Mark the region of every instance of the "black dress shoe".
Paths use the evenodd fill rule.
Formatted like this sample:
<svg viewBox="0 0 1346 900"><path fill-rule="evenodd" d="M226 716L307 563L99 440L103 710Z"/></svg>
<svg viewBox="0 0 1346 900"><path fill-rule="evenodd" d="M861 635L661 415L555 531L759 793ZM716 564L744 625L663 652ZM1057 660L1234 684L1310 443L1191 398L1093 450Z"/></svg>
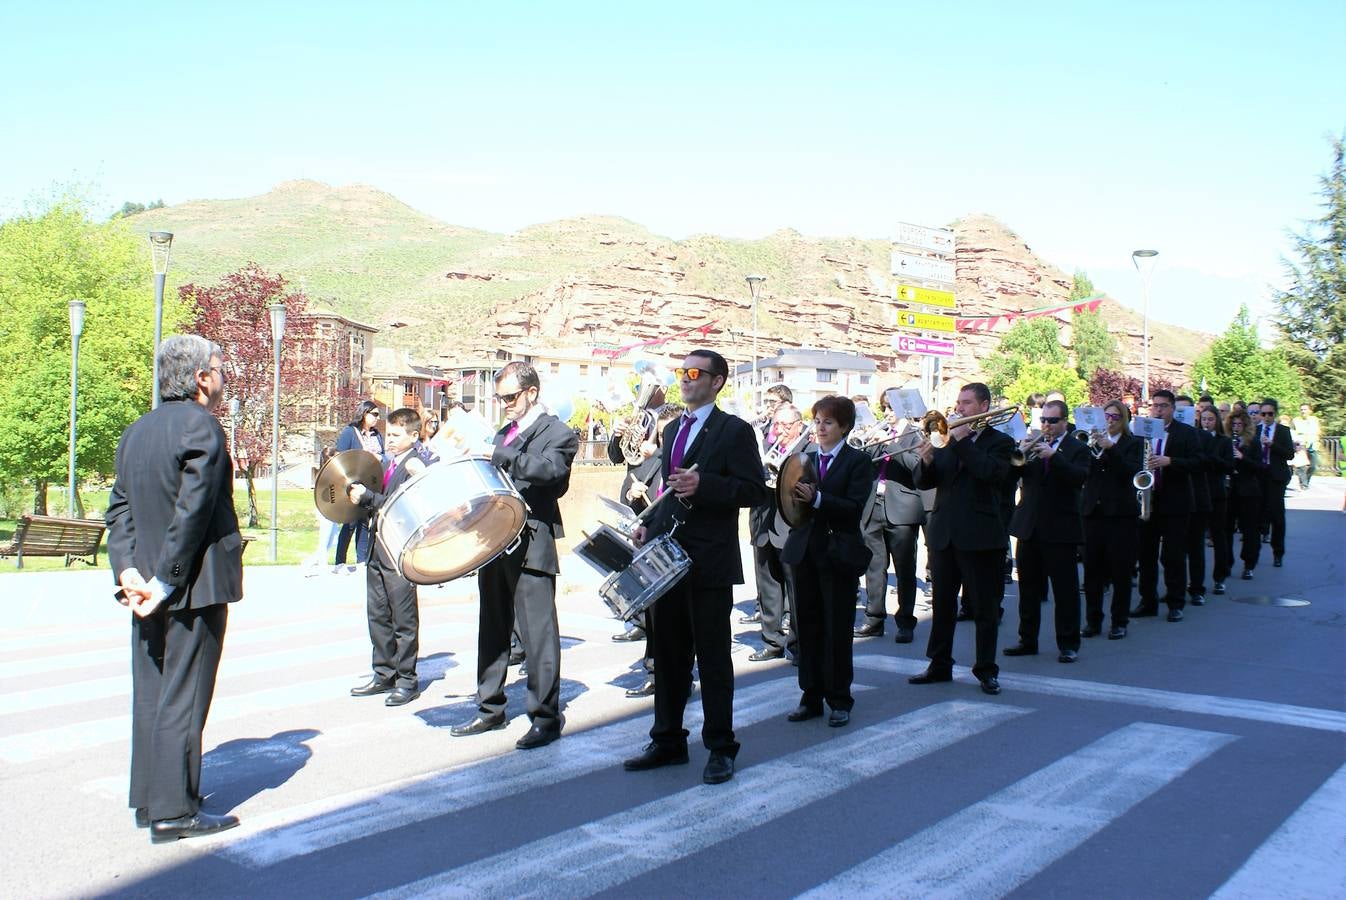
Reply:
<svg viewBox="0 0 1346 900"><path fill-rule="evenodd" d="M385 700L385 705L391 707L404 705L419 697L419 692L416 688L397 687L389 693Z"/></svg>
<svg viewBox="0 0 1346 900"><path fill-rule="evenodd" d="M908 683L918 685L952 681L952 675L951 671L942 671L931 668L927 668L925 671L916 675L909 677Z"/></svg>
<svg viewBox="0 0 1346 900"><path fill-rule="evenodd" d="M824 713L822 707L813 707L802 704L794 710L787 714L787 721L792 722L800 722L819 717Z"/></svg>
<svg viewBox="0 0 1346 900"><path fill-rule="evenodd" d="M640 687L629 689L625 691L625 696L629 698L639 698L653 695L655 691L655 683L653 678L647 678L645 682Z"/></svg>
<svg viewBox="0 0 1346 900"><path fill-rule="evenodd" d="M1206 604L1204 593L1194 593L1190 595L1190 603L1194 606L1203 606Z"/></svg>
<svg viewBox="0 0 1346 900"><path fill-rule="evenodd" d="M765 661L783 658L784 654L783 649L771 647L764 647L760 650L755 652L748 657L750 661Z"/></svg>
<svg viewBox="0 0 1346 900"><path fill-rule="evenodd" d="M1117 640L1124 639L1127 634L1127 628L1124 626L1119 626L1115 625L1110 628L1108 635L1108 640Z"/></svg>
<svg viewBox="0 0 1346 900"><path fill-rule="evenodd" d="M901 626L898 626L895 638L895 643L902 644L912 643L914 638L914 629Z"/></svg>
<svg viewBox="0 0 1346 900"><path fill-rule="evenodd" d="M645 639L646 635L642 628L633 628L622 633L610 636L613 642L635 642Z"/></svg>
<svg viewBox="0 0 1346 900"><path fill-rule="evenodd" d="M1004 649L1003 655L1013 657L1018 656L1037 655L1039 649L1035 646L1030 646L1021 643Z"/></svg>
<svg viewBox="0 0 1346 900"><path fill-rule="evenodd" d="M391 679L385 681L373 676L370 681L363 685L358 686L350 690L350 695L356 697L371 696L391 692L394 688L394 683Z"/></svg>
<svg viewBox="0 0 1346 900"><path fill-rule="evenodd" d="M1157 606L1152 607L1144 605L1138 605L1130 611L1128 615L1132 618L1153 617L1158 616L1158 610Z"/></svg>
<svg viewBox="0 0 1346 900"><path fill-rule="evenodd" d="M149 815L149 811L147 807L142 807L134 809L134 819L136 828L149 828L151 823Z"/></svg>
<svg viewBox="0 0 1346 900"><path fill-rule="evenodd" d="M853 634L854 638L865 638L878 636L882 636L884 632L884 626L882 622L863 625L854 629Z"/></svg>
<svg viewBox="0 0 1346 900"><path fill-rule="evenodd" d="M1091 638L1099 636L1102 632L1102 626L1087 625L1084 629L1081 630L1081 637L1086 638Z"/></svg>
<svg viewBox="0 0 1346 900"><path fill-rule="evenodd" d="M466 736L472 736L504 728L507 723L506 717L501 714L496 716L483 716L479 715L469 722L464 724L451 727L450 735L455 737Z"/></svg>
<svg viewBox="0 0 1346 900"><path fill-rule="evenodd" d="M627 771L644 771L666 766L687 764L689 760L686 746L676 749L663 748L655 742L651 742L643 748L641 755L626 759L623 763L623 768Z"/></svg>
<svg viewBox="0 0 1346 900"><path fill-rule="evenodd" d="M150 838L152 843L163 843L175 841L179 839L206 836L236 827L239 823L238 817L230 815L215 816L201 811L193 815L172 819L153 821L150 826Z"/></svg>
<svg viewBox="0 0 1346 900"><path fill-rule="evenodd" d="M712 751L703 772L703 782L707 784L718 784L726 782L733 778L734 770L734 761L732 757L720 752Z"/></svg>
<svg viewBox="0 0 1346 900"><path fill-rule="evenodd" d="M523 750L538 748L549 744L557 740L561 735L560 727L543 727L534 723L526 734L516 741L516 748Z"/></svg>
<svg viewBox="0 0 1346 900"><path fill-rule="evenodd" d="M1216 581L1214 584L1212 593L1215 595L1224 595L1226 592L1226 587L1224 581Z"/></svg>
<svg viewBox="0 0 1346 900"><path fill-rule="evenodd" d="M828 722L829 727L842 727L848 724L850 717L848 710L840 709L832 709L829 715Z"/></svg>
<svg viewBox="0 0 1346 900"><path fill-rule="evenodd" d="M1074 650L1065 650L1060 652L1058 659L1058 663L1073 663L1077 661L1078 656L1078 652Z"/></svg>
<svg viewBox="0 0 1346 900"><path fill-rule="evenodd" d="M739 624L757 624L761 622L761 615L760 610L751 614L746 615L739 618Z"/></svg>
<svg viewBox="0 0 1346 900"><path fill-rule="evenodd" d="M1241 580L1252 580L1253 576L1253 569L1249 568L1245 568L1240 576Z"/></svg>
<svg viewBox="0 0 1346 900"><path fill-rule="evenodd" d="M989 676L984 678L979 679L982 692L991 695L997 695L1001 692L1001 688L996 676Z"/></svg>
<svg viewBox="0 0 1346 900"><path fill-rule="evenodd" d="M1182 609L1174 608L1169 611L1167 615L1167 622L1181 622L1185 618Z"/></svg>
<svg viewBox="0 0 1346 900"><path fill-rule="evenodd" d="M1278 568L1283 566L1283 555L1275 555L1273 559L1273 566Z"/></svg>

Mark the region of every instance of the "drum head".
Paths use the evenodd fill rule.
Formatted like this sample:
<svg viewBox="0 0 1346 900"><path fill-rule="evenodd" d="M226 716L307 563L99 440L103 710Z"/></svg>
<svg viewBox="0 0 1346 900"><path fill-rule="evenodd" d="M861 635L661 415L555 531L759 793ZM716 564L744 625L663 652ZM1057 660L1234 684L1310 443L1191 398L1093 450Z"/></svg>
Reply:
<svg viewBox="0 0 1346 900"><path fill-rule="evenodd" d="M314 488L314 501L318 512L327 520L340 524L347 524L355 521L365 515L365 511L350 499L346 492L346 486L351 483L359 483L372 490L381 486L383 473L380 461L373 454L361 449L352 449L337 454L329 459L318 473Z"/></svg>
<svg viewBox="0 0 1346 900"><path fill-rule="evenodd" d="M526 519L525 506L517 494L501 492L473 496L458 506L442 512L423 525L402 555L400 566L403 576L417 584L440 584L460 577L484 565L509 546L523 529Z"/></svg>
<svg viewBox="0 0 1346 900"><path fill-rule="evenodd" d="M797 483L817 484L818 480L816 468L812 456L802 452L792 454L784 459L779 469L776 490L777 507L783 519L792 527L799 527L812 516L814 510L811 505L797 499L792 492Z"/></svg>

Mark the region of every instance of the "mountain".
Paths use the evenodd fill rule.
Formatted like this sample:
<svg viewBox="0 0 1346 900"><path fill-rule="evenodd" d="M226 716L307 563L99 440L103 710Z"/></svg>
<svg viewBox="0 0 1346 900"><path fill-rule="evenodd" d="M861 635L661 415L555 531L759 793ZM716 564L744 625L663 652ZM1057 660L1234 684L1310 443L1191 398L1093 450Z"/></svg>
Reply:
<svg viewBox="0 0 1346 900"><path fill-rule="evenodd" d="M257 197L234 200L198 200L129 217L130 227L173 231L173 280L211 282L251 261L285 276L317 302L352 318L381 326L398 321L411 327L384 330L376 340L428 359L460 357L506 345L516 349L561 345L622 345L657 340L707 322L716 323L702 343L743 362L750 358L753 306L743 277L749 273L767 276L758 309L759 351L765 356L784 346L811 346L865 353L901 376L918 372L919 360L896 356L890 346L894 309L888 293L890 243L882 239L806 237L788 228L754 241L699 234L680 241L658 236L636 223L617 217L581 217L540 224L506 235L443 223L374 188L361 185L335 187L312 181L291 181ZM1067 302L1072 279L1035 255L1022 239L990 215L971 215L955 222L958 315L994 315ZM1153 372L1181 382L1190 361L1213 337L1151 321ZM1122 342L1125 369L1140 373L1140 314L1109 300L1099 309ZM994 332L963 335L956 359L945 363L945 378L970 378L1000 337ZM680 355L686 347L671 341L664 350Z"/></svg>

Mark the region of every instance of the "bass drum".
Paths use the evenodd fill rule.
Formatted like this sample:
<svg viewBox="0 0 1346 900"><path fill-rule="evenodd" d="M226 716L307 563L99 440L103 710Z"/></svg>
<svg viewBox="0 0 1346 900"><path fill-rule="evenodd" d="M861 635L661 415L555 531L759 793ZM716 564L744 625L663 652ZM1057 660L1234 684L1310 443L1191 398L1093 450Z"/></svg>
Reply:
<svg viewBox="0 0 1346 900"><path fill-rule="evenodd" d="M526 522L526 504L506 474L494 467L488 458L470 456L437 462L403 484L386 500L377 518L377 539L389 558L395 561L403 577L418 585L433 585L450 581L476 570L516 544Z"/></svg>

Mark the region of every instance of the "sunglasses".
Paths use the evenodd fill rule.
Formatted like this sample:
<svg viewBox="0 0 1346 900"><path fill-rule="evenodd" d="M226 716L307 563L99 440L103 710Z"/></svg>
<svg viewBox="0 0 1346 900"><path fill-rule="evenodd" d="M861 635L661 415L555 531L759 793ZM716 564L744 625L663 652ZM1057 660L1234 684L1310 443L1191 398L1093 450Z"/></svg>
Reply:
<svg viewBox="0 0 1346 900"><path fill-rule="evenodd" d="M1104 413L1104 418L1108 421L1118 421L1122 418L1121 414L1117 413Z"/></svg>
<svg viewBox="0 0 1346 900"><path fill-rule="evenodd" d="M506 405L512 404L520 396L527 390L522 388L521 390L508 394L496 394L494 399Z"/></svg>
<svg viewBox="0 0 1346 900"><path fill-rule="evenodd" d="M1064 417L1056 416L1040 416L1040 421L1045 424L1056 424L1062 421Z"/></svg>
<svg viewBox="0 0 1346 900"><path fill-rule="evenodd" d="M711 376L711 371L698 368L684 368L680 367L673 370L674 374L679 379L685 378L691 381L696 381L703 375Z"/></svg>

